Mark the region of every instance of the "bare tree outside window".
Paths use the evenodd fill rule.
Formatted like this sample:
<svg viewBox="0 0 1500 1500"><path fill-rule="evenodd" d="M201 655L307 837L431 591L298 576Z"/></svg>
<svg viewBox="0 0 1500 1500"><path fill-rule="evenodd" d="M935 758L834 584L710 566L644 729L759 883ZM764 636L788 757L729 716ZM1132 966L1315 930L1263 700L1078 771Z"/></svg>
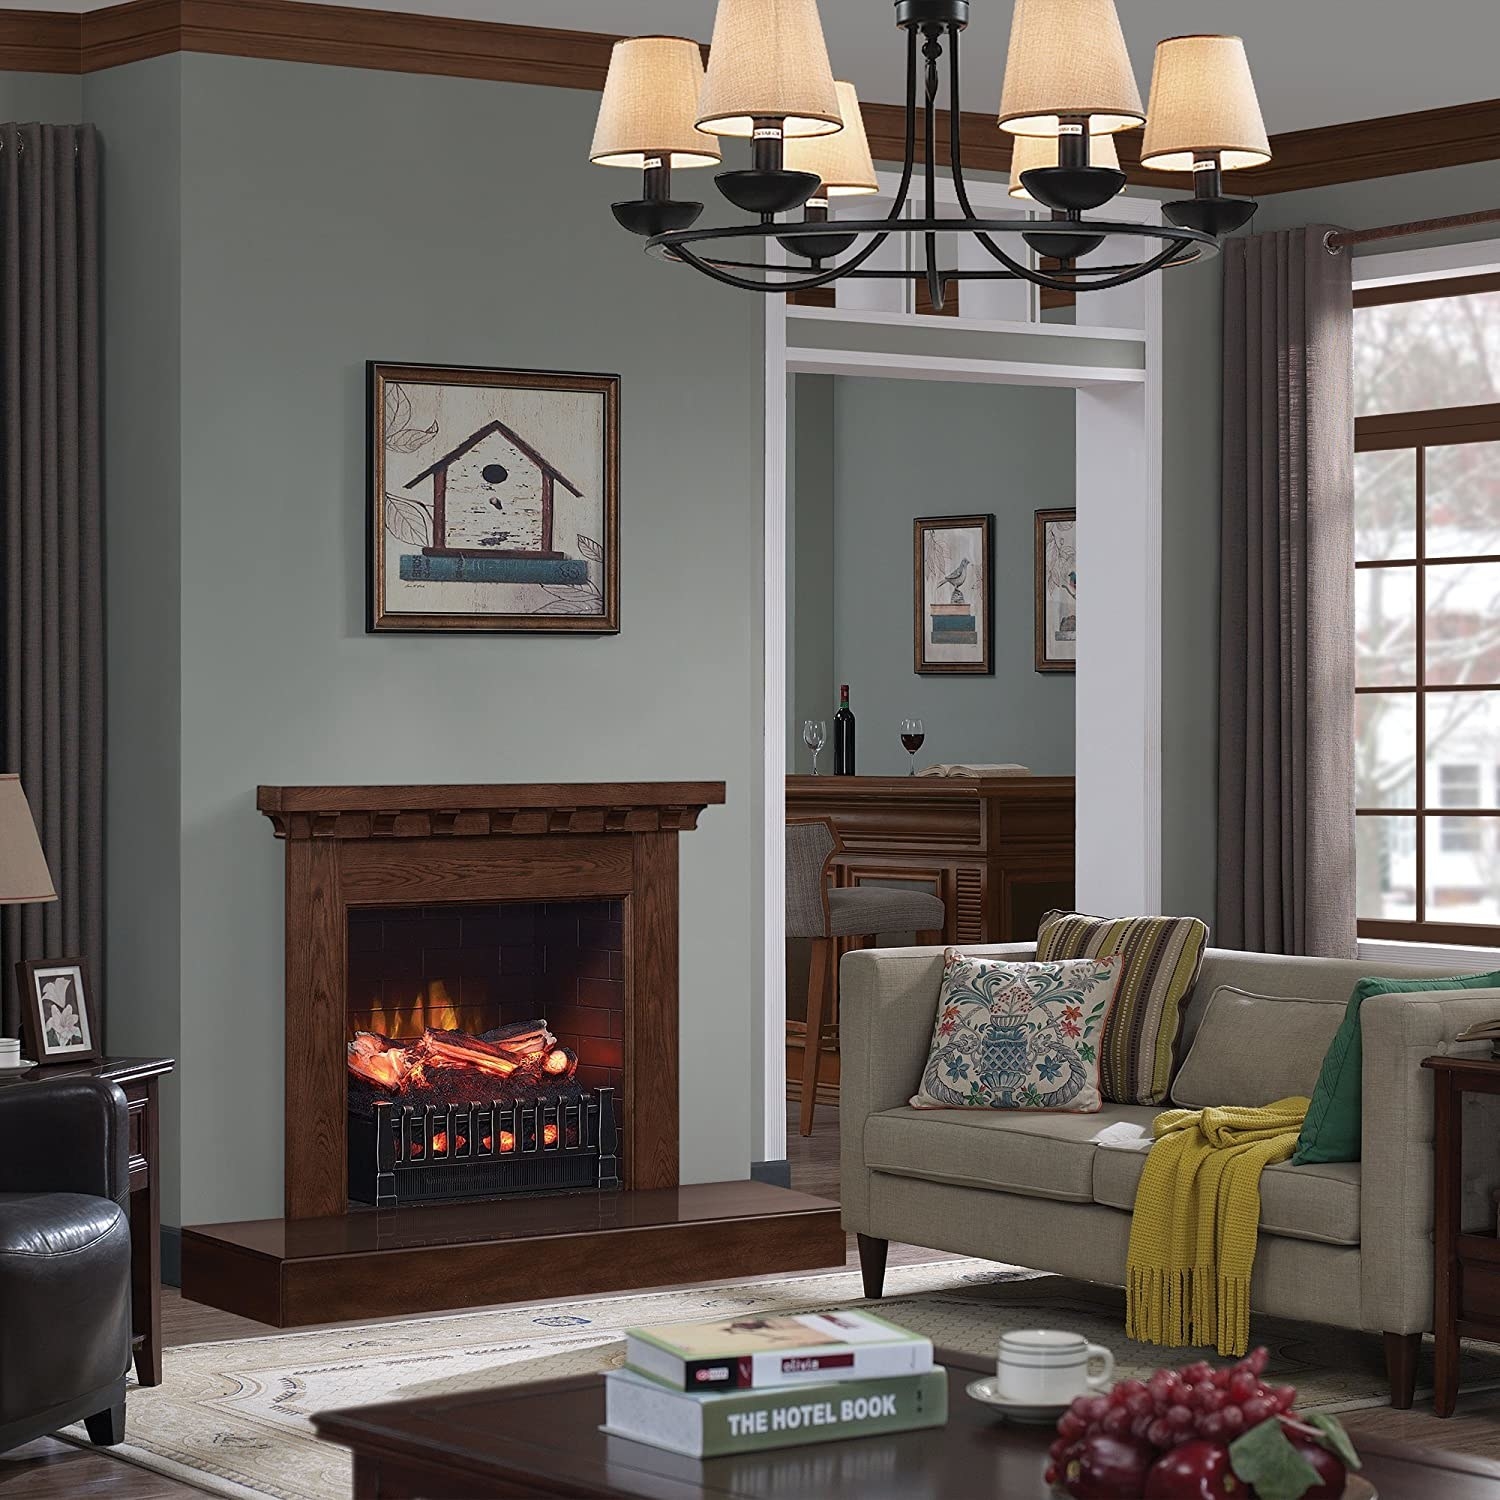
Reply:
<svg viewBox="0 0 1500 1500"><path fill-rule="evenodd" d="M1479 768L1500 763L1500 276L1357 292L1355 319L1356 456L1355 465L1357 692L1356 719L1357 907L1362 935L1492 943L1500 932L1500 777L1480 776Z"/></svg>

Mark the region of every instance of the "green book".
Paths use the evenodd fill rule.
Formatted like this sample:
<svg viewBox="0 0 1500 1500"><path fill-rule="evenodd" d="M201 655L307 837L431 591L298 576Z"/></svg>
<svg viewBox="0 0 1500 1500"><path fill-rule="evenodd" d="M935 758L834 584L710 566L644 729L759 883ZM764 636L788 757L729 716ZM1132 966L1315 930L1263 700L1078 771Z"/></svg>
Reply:
<svg viewBox="0 0 1500 1500"><path fill-rule="evenodd" d="M674 1390L626 1368L607 1372L605 1432L700 1459L761 1450L900 1432L943 1425L947 1418L947 1373L939 1367L923 1373L798 1387L697 1394Z"/></svg>

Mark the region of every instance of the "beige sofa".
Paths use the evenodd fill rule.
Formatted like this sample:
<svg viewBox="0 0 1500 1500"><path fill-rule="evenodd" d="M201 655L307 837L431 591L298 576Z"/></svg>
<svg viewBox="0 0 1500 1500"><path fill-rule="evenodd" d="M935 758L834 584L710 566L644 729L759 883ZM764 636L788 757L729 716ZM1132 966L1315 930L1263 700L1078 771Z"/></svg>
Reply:
<svg viewBox="0 0 1500 1500"><path fill-rule="evenodd" d="M1134 1196L1156 1107L1106 1105L1096 1114L911 1109L908 1104L927 1056L940 981L941 948L852 951L841 963L841 1170L844 1225L858 1234L867 1295L879 1296L890 1239L1008 1262L1106 1284L1122 1285ZM1486 1055L1487 1044L1454 1041L1471 1024L1500 1016L1500 989L1380 995L1363 1004L1363 1147L1361 1163L1270 1167L1262 1177L1262 1210L1251 1311L1383 1333L1393 1406L1410 1406L1421 1334L1432 1328L1432 1085L1421 1059L1436 1053ZM1430 971L1336 960L1295 958L1209 949L1185 1014L1179 1060L1185 1058L1218 987L1330 1005L1328 1035L1359 977L1432 977ZM1306 1027L1266 1025L1275 1003L1253 1007L1265 1046L1235 1049L1232 1071L1265 1093L1256 1103L1309 1090L1320 1060L1306 1045L1278 1045L1278 1031L1306 1036ZM1495 1225L1491 1191L1500 1181L1500 1121L1495 1100L1471 1097L1465 1108L1492 1114L1466 1128L1465 1228ZM1032 945L1010 944L967 950L1031 957ZM1097 1143L1111 1125L1110 1139L1136 1134L1141 1139L1125 1148Z"/></svg>

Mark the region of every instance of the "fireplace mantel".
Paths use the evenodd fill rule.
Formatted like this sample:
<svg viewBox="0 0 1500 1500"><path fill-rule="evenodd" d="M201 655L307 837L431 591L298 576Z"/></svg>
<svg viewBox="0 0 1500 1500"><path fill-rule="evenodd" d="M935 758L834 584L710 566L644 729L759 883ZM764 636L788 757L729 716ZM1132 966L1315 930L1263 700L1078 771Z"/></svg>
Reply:
<svg viewBox="0 0 1500 1500"><path fill-rule="evenodd" d="M272 821L277 837L356 839L407 837L531 835L563 833L637 833L692 830L705 806L726 800L723 782L631 782L623 783L419 784L355 786L259 786L256 806Z"/></svg>
<svg viewBox="0 0 1500 1500"><path fill-rule="evenodd" d="M725 801L723 782L260 787L257 802L285 843L285 1098L300 1101L285 1135L285 1212L288 1219L318 1218L347 1211L346 1024L348 918L351 908L378 906L611 898L623 900L627 1006L625 1045L626 1114L623 1147L625 1187L637 1189L673 1188L678 1182L678 833L693 829L704 806Z"/></svg>

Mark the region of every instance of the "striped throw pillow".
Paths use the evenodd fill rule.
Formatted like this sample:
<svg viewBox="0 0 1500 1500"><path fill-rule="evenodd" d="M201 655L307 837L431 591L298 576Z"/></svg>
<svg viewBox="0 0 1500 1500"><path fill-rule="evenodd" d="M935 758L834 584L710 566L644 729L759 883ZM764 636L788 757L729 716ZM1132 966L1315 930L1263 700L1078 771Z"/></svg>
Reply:
<svg viewBox="0 0 1500 1500"><path fill-rule="evenodd" d="M1036 953L1038 963L1121 954L1124 966L1102 1043L1101 1089L1105 1100L1154 1106L1167 1098L1180 1022L1180 1011L1196 981L1208 937L1208 927L1197 918L1152 916L1112 919L1055 911L1044 914L1039 928Z"/></svg>

